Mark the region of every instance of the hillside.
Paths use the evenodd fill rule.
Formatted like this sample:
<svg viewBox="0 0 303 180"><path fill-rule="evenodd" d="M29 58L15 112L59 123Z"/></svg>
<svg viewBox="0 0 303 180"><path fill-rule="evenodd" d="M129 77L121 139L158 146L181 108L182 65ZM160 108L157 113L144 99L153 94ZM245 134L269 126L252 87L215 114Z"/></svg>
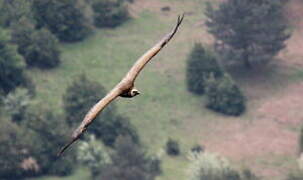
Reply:
<svg viewBox="0 0 303 180"><path fill-rule="evenodd" d="M270 64L266 67L257 67L251 72L243 72L230 69L231 74L233 75L248 98L248 112L242 116L237 118L226 117L212 112L204 108L203 99L187 92L185 84L185 68L186 58L195 42L202 42L208 44L212 44L212 38L206 31L203 12L204 8L204 2L197 0L136 0L130 9L133 18L123 25L115 29L96 30L92 36L80 43L62 45L63 53L62 63L60 67L50 71L30 70L30 74L37 86L37 95L39 99L45 102L59 112L63 112L61 98L66 88L77 75L84 73L91 79L99 82L109 90L120 80L139 56L156 42L174 26L178 14L185 12L186 17L179 32L169 45L149 64L137 81L136 87L143 93L139 96L131 100L117 99L118 112L127 116L139 131L140 136L150 153L160 153L169 137L179 140L182 151L182 156L173 158L163 155L163 174L157 180L165 180L186 179L186 170L188 162L186 155L192 146L197 143L205 146L207 151L216 152L225 156L239 168L247 167L252 169L256 174L269 180L282 180L290 170L296 168L297 146L299 128L302 122L303 116L301 109L303 102L301 101L303 84L303 63L299 61L303 58L301 49L303 37L298 35L303 31L302 23L299 19L292 22L294 33L287 43L288 47ZM293 0L286 8L287 15L292 19L292 15L302 17L303 14L296 15L303 9L303 2L297 0ZM81 168L74 177L60 178L60 180L83 179L89 174ZM169 6L172 10L162 12L161 7ZM39 180L56 179L50 176ZM301 7L302 9L292 9Z"/></svg>

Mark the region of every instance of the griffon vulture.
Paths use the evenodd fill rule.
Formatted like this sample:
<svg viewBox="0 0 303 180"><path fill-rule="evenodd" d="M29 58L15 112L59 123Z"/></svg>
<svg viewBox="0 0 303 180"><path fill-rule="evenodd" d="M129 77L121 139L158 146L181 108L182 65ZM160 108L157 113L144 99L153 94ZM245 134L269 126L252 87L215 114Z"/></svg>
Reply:
<svg viewBox="0 0 303 180"><path fill-rule="evenodd" d="M173 30L163 38L155 45L143 55L139 58L126 75L107 95L93 106L85 116L79 127L73 132L71 141L62 148L58 154L59 156L74 142L86 131L88 127L93 121L100 112L110 103L119 96L122 97L131 98L141 93L134 87L134 83L136 78L140 72L144 67L163 47L170 41L177 31L184 18L184 14L178 17L177 23Z"/></svg>

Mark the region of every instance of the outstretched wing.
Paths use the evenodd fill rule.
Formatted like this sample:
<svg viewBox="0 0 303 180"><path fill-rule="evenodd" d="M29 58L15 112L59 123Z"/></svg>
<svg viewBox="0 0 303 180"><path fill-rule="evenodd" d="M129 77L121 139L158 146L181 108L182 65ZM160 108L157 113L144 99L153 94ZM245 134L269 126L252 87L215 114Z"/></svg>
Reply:
<svg viewBox="0 0 303 180"><path fill-rule="evenodd" d="M117 86L112 90L102 99L95 104L89 111L85 116L83 120L77 129L73 132L71 141L62 148L58 154L59 157L70 145L71 145L77 140L81 137L82 134L86 131L88 127L94 120L99 113L109 104L115 99L122 93L122 90Z"/></svg>
<svg viewBox="0 0 303 180"><path fill-rule="evenodd" d="M184 13L183 15L178 17L177 23L173 30L165 36L155 45L150 49L135 62L137 63L135 63L127 74L125 78L134 82L136 78L140 72L149 61L166 45L172 38L176 33L179 27L183 20L184 16Z"/></svg>

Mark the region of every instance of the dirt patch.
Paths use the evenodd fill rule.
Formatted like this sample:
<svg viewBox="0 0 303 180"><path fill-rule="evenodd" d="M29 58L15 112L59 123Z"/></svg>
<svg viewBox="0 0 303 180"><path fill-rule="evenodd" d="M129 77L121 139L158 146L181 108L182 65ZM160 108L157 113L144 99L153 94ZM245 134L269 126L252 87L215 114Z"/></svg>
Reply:
<svg viewBox="0 0 303 180"><path fill-rule="evenodd" d="M286 65L300 66L303 67L303 15L303 1L301 0L290 0L288 4L285 7L285 14L288 20L288 21L293 28L292 36L290 38L286 43L287 47L286 48L282 53L281 51L280 57L284 60Z"/></svg>
<svg viewBox="0 0 303 180"><path fill-rule="evenodd" d="M251 75L245 80L246 76L240 76L239 81L242 81L241 87L243 87L249 99L250 106L248 114L249 120L237 119L230 122L218 123L213 125L211 134L208 134L208 138L201 143L206 146L206 150L217 152L252 169L257 174L269 179L283 179L289 172L290 167L296 166L295 161L297 157L298 141L298 132L294 129L298 129L303 122L303 113L302 109L303 105L303 83L296 83L291 84L287 81L288 75L294 67L303 67L303 0L290 0L285 9L285 13L290 23L293 27L293 34L286 43L286 48L279 56L279 61L274 62L275 66L274 68L282 72L274 72L277 74L269 74L265 76L261 73L257 73L253 79Z"/></svg>
<svg viewBox="0 0 303 180"><path fill-rule="evenodd" d="M274 121L285 124L286 125L294 127L297 127L301 125L303 121L303 110L302 112L303 102L302 98L303 94L303 83L298 83L300 84L294 84L287 88L287 92L279 97L275 97L265 103L259 108L257 113L264 119L266 119Z"/></svg>

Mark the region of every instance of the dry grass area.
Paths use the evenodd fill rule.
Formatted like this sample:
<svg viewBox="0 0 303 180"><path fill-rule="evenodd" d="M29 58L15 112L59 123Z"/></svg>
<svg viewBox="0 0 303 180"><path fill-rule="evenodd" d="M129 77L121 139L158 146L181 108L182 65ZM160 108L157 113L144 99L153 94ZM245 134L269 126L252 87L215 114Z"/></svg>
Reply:
<svg viewBox="0 0 303 180"><path fill-rule="evenodd" d="M302 95L303 91L303 83L297 83L297 81L288 81L290 75L299 68L303 67L303 0L291 0L285 8L285 13L294 30L291 37L286 43L287 47L279 55L276 61L265 67L257 67L251 72L240 71L232 73L243 89L248 99L248 111L244 116L237 118L228 118L214 114L208 114L204 117L202 112L183 117L186 121L182 121L180 127L184 128L184 133L199 140L204 145L208 151L216 152L229 158L241 167L246 167L250 168L258 175L271 180L275 179L280 180L284 179L291 169L296 167L298 132L298 128L303 122L303 113L302 109L303 105ZM181 50L175 52L177 56L184 56L195 42L200 42L210 45L213 41L212 36L207 33L207 29L204 23L205 19L203 15L203 5L197 1L187 1L179 0L175 1L163 0L136 0L134 4L130 7L132 16L136 17L145 10L149 11L156 15L161 22L163 19L173 21L179 13L183 11L187 16L180 33L174 45L176 49ZM171 76L177 80L184 80L183 70L179 73L180 69L185 69L185 60L176 64L173 58L160 58L151 65L156 71L167 76ZM162 7L169 7L170 11L162 11ZM163 57L167 57L169 50L163 52Z"/></svg>
<svg viewBox="0 0 303 180"><path fill-rule="evenodd" d="M287 48L279 55L278 60L268 67L276 70L268 74L262 69L254 69L254 74L249 74L239 77L241 72L236 72L237 79L242 86L249 100L249 110L246 116L238 119L236 118L229 122L212 124L212 134L203 133L204 138L202 144L206 145L208 150L217 152L228 157L232 160L238 162L244 166L252 168L257 174L269 179L283 179L290 169L296 167L295 160L297 156L298 136L298 128L303 122L303 102L302 98L303 94L303 83L295 81L288 82L286 78L293 71L299 68L303 67L303 1L299 0L291 0L284 11L294 29L291 38L286 42ZM244 118L249 120L243 122Z"/></svg>

